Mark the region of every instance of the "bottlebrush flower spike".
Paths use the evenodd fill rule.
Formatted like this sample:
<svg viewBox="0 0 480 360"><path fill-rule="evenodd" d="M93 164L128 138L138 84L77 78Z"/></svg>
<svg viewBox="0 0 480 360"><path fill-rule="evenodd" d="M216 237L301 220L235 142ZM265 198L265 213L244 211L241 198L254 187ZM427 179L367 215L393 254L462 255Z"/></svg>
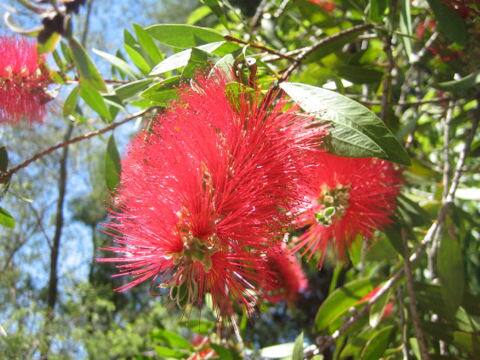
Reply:
<svg viewBox="0 0 480 360"><path fill-rule="evenodd" d="M308 286L308 282L300 264L293 254L292 255L283 242L268 250L266 254L267 258L267 266L268 272L265 285L266 294L265 296L268 301L275 303L284 300L290 302L294 302L300 293L306 290Z"/></svg>
<svg viewBox="0 0 480 360"><path fill-rule="evenodd" d="M386 161L373 158L351 158L341 157L324 152L318 152L313 159L317 166L311 168L309 183L306 188L306 202L297 220L297 226L302 227L309 226L304 234L297 238L294 252L303 249L303 254L308 253L312 255L318 251L321 255L320 265L329 245L334 245L338 253L342 258L346 250L357 235L370 238L376 229L380 229L391 222L391 216L396 206L396 198L399 193L402 181L399 172L394 168L393 164Z"/></svg>
<svg viewBox="0 0 480 360"><path fill-rule="evenodd" d="M170 296L181 306L187 303L201 304L204 293L210 293L215 307L222 313L232 312L232 302L240 304L250 312L256 301L258 285L265 272L265 259L260 255L281 236L281 229L290 219L285 209L290 209L299 198L300 182L299 170L303 165L303 154L313 140L301 129L306 120L293 112L282 112L282 103L274 105L260 101L257 95L241 95L232 103L226 93L226 83L220 75L217 79L198 77L193 85L180 90L180 99L164 114L159 117L151 132L140 133L132 143L122 165L123 173L117 199L120 210L111 212L112 222L109 226L117 246L107 249L120 255L99 261L119 263L120 276L129 275L134 279L117 290L123 291L150 279L169 289Z"/></svg>
<svg viewBox="0 0 480 360"><path fill-rule="evenodd" d="M26 120L31 122L42 121L45 115L45 104L51 98L45 93L45 89L49 82L49 77L43 65L43 58L38 54L37 50L36 43L22 38L7 36L0 36L0 122L11 123L17 123L22 120Z"/></svg>

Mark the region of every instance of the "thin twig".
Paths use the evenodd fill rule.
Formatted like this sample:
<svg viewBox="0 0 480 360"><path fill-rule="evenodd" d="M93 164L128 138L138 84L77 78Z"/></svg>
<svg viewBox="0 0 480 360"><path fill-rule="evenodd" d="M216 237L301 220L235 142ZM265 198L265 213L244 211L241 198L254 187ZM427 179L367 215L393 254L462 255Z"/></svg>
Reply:
<svg viewBox="0 0 480 360"><path fill-rule="evenodd" d="M391 100L391 91L393 75L393 71L395 67L395 60L393 56L392 44L393 36L393 29L386 35L384 43L384 50L387 56L388 63L383 83L383 89L382 102L381 113L380 117L385 123L387 119L388 110L390 106ZM390 7L391 11L390 18L392 24L395 18L397 9L397 0L392 0L392 3Z"/></svg>
<svg viewBox="0 0 480 360"><path fill-rule="evenodd" d="M398 304L398 311L400 319L400 324L402 335L401 333L402 341L402 351L404 360L410 360L410 350L408 333L408 329L405 317L403 298L403 293L402 286L397 287L397 292L396 296Z"/></svg>
<svg viewBox="0 0 480 360"><path fill-rule="evenodd" d="M407 292L409 296L409 305L411 318L419 347L420 354L422 360L430 360L426 338L421 325L421 322L417 307L416 301L416 295L414 289L414 283L412 271L410 265L409 258L409 254L407 234L405 228L401 228L401 236L403 244L404 252L404 271L406 279L406 283Z"/></svg>
<svg viewBox="0 0 480 360"><path fill-rule="evenodd" d="M19 164L11 168L5 172L0 174L0 183L7 182L11 176L20 170L27 167L32 163L57 150L66 146L89 139L96 136L103 134L112 130L130 121L140 117L144 115L155 108L150 108L130 116L120 121L111 124L101 129L93 131L87 133L62 142L48 148L34 155L30 158Z"/></svg>
<svg viewBox="0 0 480 360"><path fill-rule="evenodd" d="M289 55L282 53L281 52L258 43L245 41L241 39L234 37L230 35L227 35L223 38L228 41L250 46L250 47L258 49L277 56L280 58L286 59L291 61L295 61L297 60L293 57Z"/></svg>

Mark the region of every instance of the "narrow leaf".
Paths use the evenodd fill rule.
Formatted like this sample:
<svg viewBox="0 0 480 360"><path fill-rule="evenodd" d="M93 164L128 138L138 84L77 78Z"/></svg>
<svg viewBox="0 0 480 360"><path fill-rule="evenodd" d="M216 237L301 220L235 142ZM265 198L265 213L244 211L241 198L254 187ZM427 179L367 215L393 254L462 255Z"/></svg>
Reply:
<svg viewBox="0 0 480 360"><path fill-rule="evenodd" d="M137 79L137 76L132 69L129 64L122 59L119 58L115 56L99 50L95 49L92 49L94 53L100 56L109 62L115 67L131 78L133 79Z"/></svg>
<svg viewBox="0 0 480 360"><path fill-rule="evenodd" d="M443 35L453 42L455 42L461 45L465 45L468 36L467 27L464 21L457 12L444 3L442 0L427 0L434 14L438 24L437 28Z"/></svg>
<svg viewBox="0 0 480 360"><path fill-rule="evenodd" d="M80 81L88 83L91 87L99 91L107 91L106 86L102 77L90 57L85 50L81 44L75 39L72 37L68 40L74 64L78 71L80 76Z"/></svg>
<svg viewBox="0 0 480 360"><path fill-rule="evenodd" d="M304 350L304 346L303 344L304 340L304 336L303 332L301 332L296 339L294 345L292 357L292 360L303 360L304 358L303 352Z"/></svg>
<svg viewBox="0 0 480 360"><path fill-rule="evenodd" d="M149 33L137 24L132 25L137 36L138 42L142 49L148 56L154 64L158 64L164 57L160 50L159 50L152 37Z"/></svg>
<svg viewBox="0 0 480 360"><path fill-rule="evenodd" d="M374 334L367 343L362 352L360 359L363 360L377 360L381 358L388 346L392 338L394 330L394 326L387 326Z"/></svg>
<svg viewBox="0 0 480 360"><path fill-rule="evenodd" d="M112 116L106 103L104 99L101 94L89 85L89 83L84 83L80 85L80 91L79 93L81 97L89 107L97 113L103 119L108 121L112 121Z"/></svg>
<svg viewBox="0 0 480 360"><path fill-rule="evenodd" d="M106 153L105 158L105 177L107 188L111 191L115 191L120 181L121 169L121 165L120 156L113 134L108 141Z"/></svg>

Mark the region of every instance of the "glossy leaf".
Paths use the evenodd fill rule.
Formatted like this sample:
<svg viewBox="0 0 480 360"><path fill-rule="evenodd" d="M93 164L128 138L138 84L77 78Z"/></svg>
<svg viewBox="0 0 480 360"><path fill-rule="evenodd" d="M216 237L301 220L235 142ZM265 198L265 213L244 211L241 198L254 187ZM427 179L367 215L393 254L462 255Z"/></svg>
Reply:
<svg viewBox="0 0 480 360"><path fill-rule="evenodd" d="M79 93L80 97L84 100L86 104L105 120L110 121L112 120L112 116L106 102L100 93L90 86L88 82L80 85L80 89Z"/></svg>
<svg viewBox="0 0 480 360"><path fill-rule="evenodd" d="M373 289L374 285L372 279L364 278L352 281L333 291L321 305L316 315L315 324L317 330L321 330L325 329L337 319L348 311L351 307L355 305L366 295Z"/></svg>
<svg viewBox="0 0 480 360"><path fill-rule="evenodd" d="M377 157L408 165L410 163L409 156L392 133L376 115L364 106L338 93L309 85L298 83L281 83L281 88L307 113L314 114L319 121L327 122L332 126L329 130L330 135L327 145L331 151L341 156L360 157Z"/></svg>
<svg viewBox="0 0 480 360"><path fill-rule="evenodd" d="M363 360L377 360L381 358L388 346L392 338L394 330L394 326L388 326L375 333L367 343L362 351L360 359Z"/></svg>
<svg viewBox="0 0 480 360"><path fill-rule="evenodd" d="M116 88L115 89L115 94L122 100L124 100L132 97L138 94L143 91L152 83L152 79L140 79L120 86Z"/></svg>
<svg viewBox="0 0 480 360"><path fill-rule="evenodd" d="M93 52L99 56L100 56L106 60L119 70L133 79L136 79L137 77L133 70L128 63L121 59L115 56L99 50L93 48Z"/></svg>
<svg viewBox="0 0 480 360"><path fill-rule="evenodd" d="M164 57L163 55L157 46L154 40L150 34L140 26L138 24L134 24L133 27L138 40L138 42L142 49L148 56L154 64L159 63Z"/></svg>
<svg viewBox="0 0 480 360"><path fill-rule="evenodd" d="M15 220L11 214L6 210L0 207L0 225L4 227L9 228L11 229L15 227Z"/></svg>
<svg viewBox="0 0 480 360"><path fill-rule="evenodd" d="M215 31L210 29L191 25L175 24L159 24L150 26L145 29L150 35L163 44L176 48L185 49L223 40L223 36Z"/></svg>
<svg viewBox="0 0 480 360"><path fill-rule="evenodd" d="M88 54L83 47L77 40L73 38L69 38L69 44L71 52L75 66L79 73L80 78L80 82L86 83L91 87L96 90L101 91L107 91L106 86L102 77L95 65Z"/></svg>
<svg viewBox="0 0 480 360"><path fill-rule="evenodd" d="M106 184L108 189L113 192L117 187L120 181L121 171L121 164L119 151L118 151L114 136L112 135L108 140L106 152L105 157L105 176Z"/></svg>

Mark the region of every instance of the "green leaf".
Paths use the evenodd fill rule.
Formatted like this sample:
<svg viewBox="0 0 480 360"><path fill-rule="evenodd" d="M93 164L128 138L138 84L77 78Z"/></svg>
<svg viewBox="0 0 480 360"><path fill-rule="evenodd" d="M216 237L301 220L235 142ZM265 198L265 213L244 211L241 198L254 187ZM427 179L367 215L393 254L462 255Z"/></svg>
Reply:
<svg viewBox="0 0 480 360"><path fill-rule="evenodd" d="M451 238L445 234L441 239L441 241L437 257L437 269L440 282L442 295L445 305L452 315L454 314L462 302L465 286L465 279L463 259L462 249L458 240L454 238Z"/></svg>
<svg viewBox="0 0 480 360"><path fill-rule="evenodd" d="M5 172L7 171L9 162L8 153L5 146L1 146L0 149L0 173Z"/></svg>
<svg viewBox="0 0 480 360"><path fill-rule="evenodd" d="M127 44L124 44L125 51L126 51L132 61L135 65L143 74L147 74L150 72L151 68L150 64L146 61L142 54L133 47Z"/></svg>
<svg viewBox="0 0 480 360"><path fill-rule="evenodd" d="M320 306L316 315L315 324L317 330L321 330L325 329L337 319L348 311L351 307L355 305L366 295L373 289L374 285L373 281L369 277L352 281L339 288L332 292Z"/></svg>
<svg viewBox="0 0 480 360"><path fill-rule="evenodd" d="M212 13L212 11L208 6L204 5L195 9L188 17L186 23L189 25L193 25L207 16Z"/></svg>
<svg viewBox="0 0 480 360"><path fill-rule="evenodd" d="M315 114L318 120L330 122L331 126L329 130L330 136L328 145L332 152L338 155L353 157L377 157L407 165L410 164L409 156L393 134L375 114L362 105L344 96L328 90L300 83L283 83L279 86L307 113Z"/></svg>
<svg viewBox="0 0 480 360"><path fill-rule="evenodd" d="M56 47L58 43L61 39L61 35L57 32L52 32L48 38L44 41L38 44L38 50L39 54L45 54L50 53L55 50Z"/></svg>
<svg viewBox="0 0 480 360"><path fill-rule="evenodd" d="M105 120L110 121L112 120L112 116L108 107L104 99L100 93L95 89L91 87L89 83L81 83L79 92L80 96L91 109L92 109Z"/></svg>
<svg viewBox="0 0 480 360"><path fill-rule="evenodd" d="M294 343L283 343L285 344L274 345L270 346L260 349L260 356L263 358L271 359L275 359L286 358L292 356L294 347Z"/></svg>
<svg viewBox="0 0 480 360"><path fill-rule="evenodd" d="M218 355L219 359L226 360L233 360L238 358L239 357L234 355L237 355L230 349L224 347L217 344L213 344L213 342L210 346Z"/></svg>
<svg viewBox="0 0 480 360"><path fill-rule="evenodd" d="M401 40L407 56L410 61L412 61L412 43L411 38L413 35L413 30L412 26L411 17L410 0L401 0L400 26L400 31L405 34L409 36L401 36Z"/></svg>
<svg viewBox="0 0 480 360"><path fill-rule="evenodd" d="M375 333L367 343L364 348L361 354L361 360L377 360L381 358L388 346L392 339L392 336L394 332L394 326L388 326Z"/></svg>
<svg viewBox="0 0 480 360"><path fill-rule="evenodd" d="M185 49L223 40L223 36L215 31L210 29L191 25L175 24L158 24L147 27L145 30L158 41L166 45L176 48Z"/></svg>
<svg viewBox="0 0 480 360"><path fill-rule="evenodd" d="M92 50L92 51L109 62L115 67L128 76L133 79L137 79L137 75L135 74L133 70L128 63L121 59L115 56L99 50L95 49Z"/></svg>
<svg viewBox="0 0 480 360"><path fill-rule="evenodd" d="M440 89L452 92L457 92L461 93L476 87L480 84L480 72L476 72L462 78L458 80L455 80L439 83L438 86Z"/></svg>
<svg viewBox="0 0 480 360"><path fill-rule="evenodd" d="M75 39L72 36L68 41L75 66L79 73L81 83L88 83L90 87L99 91L106 91L107 89L103 79L101 75L96 67L90 57L80 43Z"/></svg>
<svg viewBox="0 0 480 360"><path fill-rule="evenodd" d="M155 346L155 351L158 356L162 359L174 358L179 359L184 358L186 354L184 352L166 347L162 346Z"/></svg>
<svg viewBox="0 0 480 360"><path fill-rule="evenodd" d="M179 325L187 328L191 330L192 332L200 334L205 335L210 333L214 327L213 323L209 321L198 319L192 319L190 320L181 321L180 320Z"/></svg>
<svg viewBox="0 0 480 360"><path fill-rule="evenodd" d="M15 220L11 214L6 210L0 207L0 225L2 225L4 227L13 229L15 226Z"/></svg>
<svg viewBox="0 0 480 360"><path fill-rule="evenodd" d="M347 44L351 42L357 38L361 33L365 32L365 29L360 29L357 31L351 32L340 35L337 36L334 41L327 42L322 46L308 55L303 62L306 64L308 63L317 62L321 59L330 54L339 51Z"/></svg>
<svg viewBox="0 0 480 360"><path fill-rule="evenodd" d="M74 112L77 105L79 92L80 92L80 86L75 86L72 90L68 96L64 103L63 110L63 115L64 117L68 117L70 115Z"/></svg>
<svg viewBox="0 0 480 360"><path fill-rule="evenodd" d="M457 43L461 45L465 45L468 37L467 27L464 21L458 13L454 10L448 6L441 0L427 0L434 14L437 21L437 27L440 33L441 33L450 40Z"/></svg>
<svg viewBox="0 0 480 360"><path fill-rule="evenodd" d="M153 69L150 74L151 76L159 75L166 72L181 68L187 65L191 57L192 53L192 49L187 49L171 56L165 59L156 66ZM212 53L221 56L225 55L227 53L235 51L238 47L235 45L220 41L196 47L197 50L203 51L207 53Z"/></svg>
<svg viewBox="0 0 480 360"><path fill-rule="evenodd" d="M155 329L152 336L156 339L164 340L171 348L178 349L193 349L193 347L189 341L180 335L174 332L164 329Z"/></svg>
<svg viewBox="0 0 480 360"><path fill-rule="evenodd" d="M115 94L122 100L124 100L132 97L138 94L142 91L143 91L152 83L152 79L140 79L120 86L115 88Z"/></svg>
<svg viewBox="0 0 480 360"><path fill-rule="evenodd" d="M196 72L200 71L205 68L208 64L209 57L209 53L197 48L192 48L189 60L182 73L182 78L190 78L194 76Z"/></svg>
<svg viewBox="0 0 480 360"><path fill-rule="evenodd" d="M162 53L161 53L151 35L138 24L134 24L133 26L135 33L137 36L138 42L143 51L147 54L154 64L158 64L164 57Z"/></svg>
<svg viewBox="0 0 480 360"><path fill-rule="evenodd" d="M379 83L383 76L383 72L371 67L352 65L345 64L341 64L336 66L334 70L339 76L356 84L368 84Z"/></svg>
<svg viewBox="0 0 480 360"><path fill-rule="evenodd" d="M370 4L369 15L370 19L375 22L380 22L383 18L385 11L387 7L387 0L370 0Z"/></svg>
<svg viewBox="0 0 480 360"><path fill-rule="evenodd" d="M108 141L105 158L105 176L106 184L108 189L113 192L117 187L120 181L121 171L121 165L120 156L113 134Z"/></svg>
<svg viewBox="0 0 480 360"><path fill-rule="evenodd" d="M304 336L303 332L301 332L296 339L294 345L292 357L292 360L302 360L304 359L304 355L303 350L304 352L304 346L303 344L304 340Z"/></svg>

